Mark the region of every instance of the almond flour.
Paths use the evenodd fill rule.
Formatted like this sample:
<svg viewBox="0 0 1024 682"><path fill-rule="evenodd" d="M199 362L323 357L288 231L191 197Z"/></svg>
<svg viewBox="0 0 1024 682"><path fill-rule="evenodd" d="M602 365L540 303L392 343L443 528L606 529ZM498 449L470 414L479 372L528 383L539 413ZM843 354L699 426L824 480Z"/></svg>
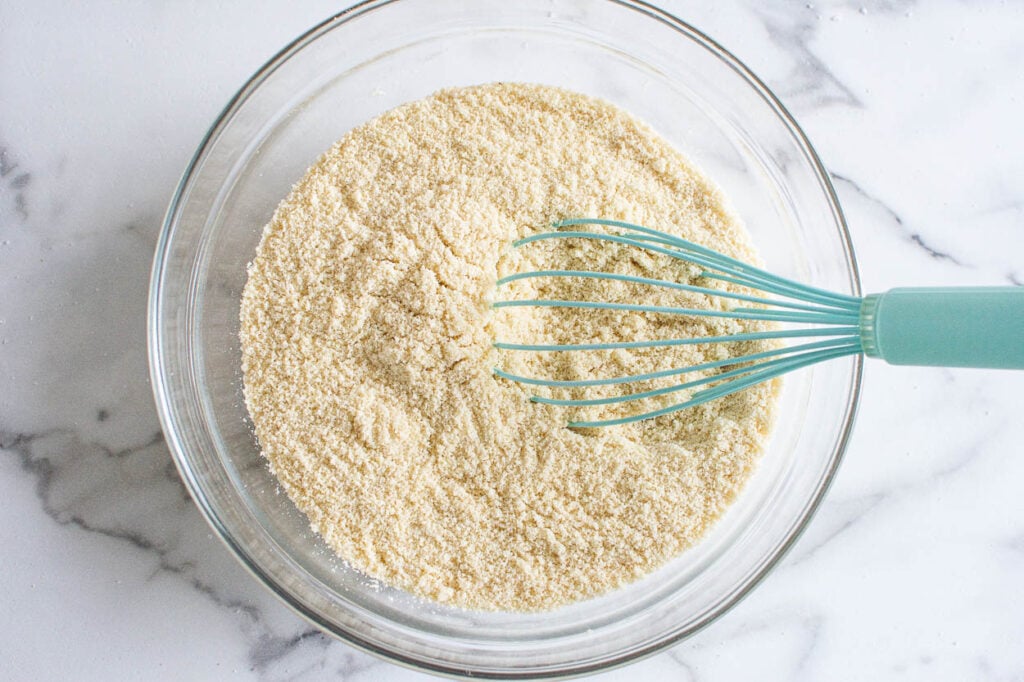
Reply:
<svg viewBox="0 0 1024 682"><path fill-rule="evenodd" d="M631 425L579 431L565 427L569 419L619 416L681 401L685 393L604 408L565 408L530 403L528 388L493 377L492 368L553 379L582 379L652 371L724 357L721 345L550 354L496 351L494 340L541 342L616 341L734 333L762 328L759 323L643 313L489 307L497 295L503 298L565 298L723 307L722 302L671 290L589 280L521 280L496 291L497 278L526 269L590 269L706 284L693 266L631 247L574 240L540 242L512 250L510 242L566 217L595 216L651 225L748 261L757 261L745 231L704 176L646 125L606 102L547 86L493 84L450 90L404 105L354 129L323 155L280 205L262 237L241 302L244 395L263 453L283 487L320 536L349 564L387 583L432 600L479 610L542 610L598 595L642 577L695 543L728 506L750 475L766 440L775 409L777 384L763 384L693 409ZM537 391L548 396L594 397L670 385L669 379L628 386ZM756 352L768 346L749 342L732 351Z"/></svg>

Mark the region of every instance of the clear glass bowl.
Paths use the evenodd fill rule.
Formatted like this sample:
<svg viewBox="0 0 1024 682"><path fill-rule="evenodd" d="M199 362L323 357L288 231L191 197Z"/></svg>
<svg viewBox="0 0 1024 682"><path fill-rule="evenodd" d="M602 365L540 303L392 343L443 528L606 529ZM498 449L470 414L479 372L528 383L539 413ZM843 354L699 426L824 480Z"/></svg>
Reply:
<svg viewBox="0 0 1024 682"><path fill-rule="evenodd" d="M736 59L698 31L650 5L622 0L380 0L362 3L316 27L283 50L247 82L213 125L186 171L169 209L154 261L148 323L152 380L165 434L183 479L209 522L245 566L292 608L325 630L364 649L416 667L445 673L495 677L559 676L597 670L652 653L704 627L743 597L787 550L810 517L838 466L849 433L859 390L860 358L835 361L787 377L778 424L767 453L747 488L703 542L645 579L608 595L547 613L471 613L426 602L379 584L337 560L278 486L258 453L242 397L238 335L239 301L248 262L275 207L318 155L351 128L388 109L444 87L505 80L547 83L602 97L645 119L722 186L751 232L770 270L823 288L859 295L855 262L845 224L828 177L801 130L769 90Z"/></svg>

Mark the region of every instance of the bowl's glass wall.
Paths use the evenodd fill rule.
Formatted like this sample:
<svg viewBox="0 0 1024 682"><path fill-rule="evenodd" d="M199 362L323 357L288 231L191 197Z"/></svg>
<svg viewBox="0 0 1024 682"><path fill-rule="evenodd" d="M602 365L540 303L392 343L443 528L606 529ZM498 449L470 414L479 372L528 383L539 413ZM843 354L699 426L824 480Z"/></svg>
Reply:
<svg viewBox="0 0 1024 682"><path fill-rule="evenodd" d="M277 486L257 451L242 398L238 336L239 301L247 264L276 205L317 156L351 128L388 109L445 87L503 80L548 83L605 98L644 119L706 171L723 188L750 231L770 271L838 292L857 293L856 274L843 223L826 178L800 135L766 92L729 58L692 31L651 9L605 0L430 1L372 2L314 31L280 55L243 90L211 132L173 203L156 261L150 325L154 379L168 438L183 474L201 507L232 547L264 581L315 622L366 647L433 669L491 674L545 674L584 670L628 659L695 631L736 601L778 557L804 523L838 463L855 403L860 361L836 361L786 377L781 415L770 448L748 488L704 542L650 577L607 596L544 614L473 613L427 603L376 583L336 560Z"/></svg>

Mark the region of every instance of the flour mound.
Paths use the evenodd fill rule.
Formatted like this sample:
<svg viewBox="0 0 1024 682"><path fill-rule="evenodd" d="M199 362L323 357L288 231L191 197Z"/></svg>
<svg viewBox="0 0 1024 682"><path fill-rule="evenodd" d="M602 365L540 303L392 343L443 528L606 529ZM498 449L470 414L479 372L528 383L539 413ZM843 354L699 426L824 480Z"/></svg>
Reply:
<svg viewBox="0 0 1024 682"><path fill-rule="evenodd" d="M472 609L545 610L606 592L647 574L697 541L744 486L763 447L775 412L776 384L770 383L676 414L620 427L578 430L565 427L570 419L620 416L679 402L685 394L601 408L565 408L531 403L529 388L493 376L493 368L554 379L584 379L653 371L726 357L721 345L564 353L495 351L494 340L546 343L633 340L737 333L765 328L763 323L609 311L491 309L495 297L584 299L723 308L722 301L666 289L579 279L522 280L496 290L497 278L529 269L603 270L707 285L698 268L636 248L578 240L540 242L512 250L510 242L567 217L596 216L648 225L756 262L746 231L724 206L724 199L694 166L644 124L609 103L564 90L518 83L446 90L392 110L348 133L319 159L280 205L262 237L241 301L244 395L263 453L288 495L340 557L368 574L423 597ZM632 385L567 390L536 389L542 395L580 398L639 391L679 382L672 378ZM730 346L733 354L766 350L769 341Z"/></svg>

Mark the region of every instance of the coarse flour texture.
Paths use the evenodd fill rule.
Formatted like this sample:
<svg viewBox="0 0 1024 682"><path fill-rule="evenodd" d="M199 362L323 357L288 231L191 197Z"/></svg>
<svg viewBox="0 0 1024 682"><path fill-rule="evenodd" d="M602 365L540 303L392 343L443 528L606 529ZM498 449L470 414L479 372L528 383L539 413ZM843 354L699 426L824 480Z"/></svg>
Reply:
<svg viewBox="0 0 1024 682"><path fill-rule="evenodd" d="M551 87L504 83L448 90L399 107L353 130L323 155L280 205L262 237L241 301L244 396L264 455L287 493L337 555L373 577L426 598L475 609L542 610L604 593L647 574L696 542L731 502L751 473L773 420L777 387L770 382L696 408L639 423L602 429L567 429L570 419L616 417L679 402L685 393L605 407L569 408L531 403L531 388L493 377L492 368L551 379L589 379L647 372L764 350L767 342L646 349L538 353L495 350L494 340L543 343L653 339L734 333L763 328L752 322L631 312L489 307L496 297L598 300L725 308L721 299L626 283L563 278L521 280L496 289L497 278L528 269L589 269L723 287L701 277L699 268L634 247L574 239L538 242L512 250L511 240L545 229L553 220L583 216L625 220L673 233L745 260L757 261L746 233L702 174L646 125L606 102ZM678 377L638 384L580 389L535 389L546 396L597 397L672 385Z"/></svg>

